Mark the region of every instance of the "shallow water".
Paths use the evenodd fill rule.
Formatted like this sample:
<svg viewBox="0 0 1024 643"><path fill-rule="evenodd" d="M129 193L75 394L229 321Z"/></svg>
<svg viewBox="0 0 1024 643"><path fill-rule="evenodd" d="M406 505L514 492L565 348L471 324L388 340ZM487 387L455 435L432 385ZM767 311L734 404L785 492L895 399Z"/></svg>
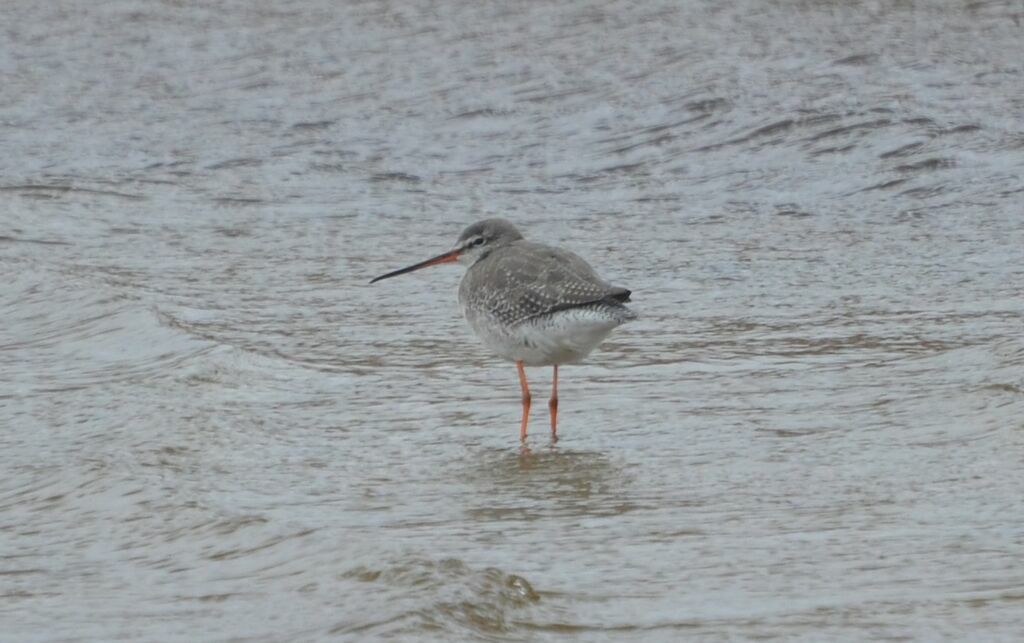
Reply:
<svg viewBox="0 0 1024 643"><path fill-rule="evenodd" d="M1016 639L1024 627L1024 466L1024 347L1022 9L1016 1L845 4L831 1L498 4L366 2L186 3L115 0L95 6L60 2L10 5L0 64L0 200L0 425L0 618L4 640L455 640ZM622 327L585 364L561 369L561 441L550 444L545 405L536 403L528 449L518 446L519 392L515 368L488 355L461 321L455 298L460 268L444 267L368 286L369 277L446 250L469 221L499 215L514 220L530 238L567 246L590 260L609 281L631 288L640 320ZM530 371L537 401L547 397L549 369Z"/></svg>

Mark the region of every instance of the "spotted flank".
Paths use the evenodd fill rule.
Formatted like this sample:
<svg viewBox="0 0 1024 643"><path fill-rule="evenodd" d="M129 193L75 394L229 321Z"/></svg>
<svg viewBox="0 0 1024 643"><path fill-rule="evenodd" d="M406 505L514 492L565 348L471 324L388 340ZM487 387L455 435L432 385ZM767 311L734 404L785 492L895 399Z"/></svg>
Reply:
<svg viewBox="0 0 1024 643"><path fill-rule="evenodd" d="M486 313L481 314L466 310L467 319L475 332L490 349L501 357L513 361L520 361L529 366L578 363L591 352L618 326L636 318L636 314L625 306L617 303L598 302L571 307L549 313L536 315L510 327L505 327L487 320Z"/></svg>

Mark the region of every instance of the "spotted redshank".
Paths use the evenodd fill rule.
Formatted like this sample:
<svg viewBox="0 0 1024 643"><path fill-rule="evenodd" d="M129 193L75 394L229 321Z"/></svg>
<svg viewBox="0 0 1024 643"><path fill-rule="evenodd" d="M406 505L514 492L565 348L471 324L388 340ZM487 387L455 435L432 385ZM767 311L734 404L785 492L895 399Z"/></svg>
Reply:
<svg viewBox="0 0 1024 643"><path fill-rule="evenodd" d="M516 363L522 392L521 440L526 440L531 397L524 366L554 366L552 392L549 402L552 436L557 441L558 365L580 362L618 326L637 317L626 305L632 291L611 285L600 278L586 261L571 251L525 240L509 221L495 218L473 223L461 233L454 249L422 262L376 277L370 283L440 264L459 262L468 267L459 287L459 301L469 325L488 348L498 355Z"/></svg>

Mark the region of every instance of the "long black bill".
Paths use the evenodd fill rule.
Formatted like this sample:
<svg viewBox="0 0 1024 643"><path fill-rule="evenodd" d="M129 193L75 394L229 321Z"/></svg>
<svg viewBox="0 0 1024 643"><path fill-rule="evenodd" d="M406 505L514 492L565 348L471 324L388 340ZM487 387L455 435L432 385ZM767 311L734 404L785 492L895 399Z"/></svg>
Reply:
<svg viewBox="0 0 1024 643"><path fill-rule="evenodd" d="M427 260L395 271L378 276L370 281L371 284L381 280L386 279L435 265L457 262L462 251L461 247L455 249Z"/></svg>

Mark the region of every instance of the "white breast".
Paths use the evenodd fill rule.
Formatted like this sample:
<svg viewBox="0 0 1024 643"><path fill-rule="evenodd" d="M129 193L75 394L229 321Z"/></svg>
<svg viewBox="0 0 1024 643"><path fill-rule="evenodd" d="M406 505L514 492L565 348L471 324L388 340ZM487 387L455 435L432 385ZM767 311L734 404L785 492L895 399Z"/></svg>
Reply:
<svg viewBox="0 0 1024 643"><path fill-rule="evenodd" d="M503 358L513 361L523 361L526 365L535 366L574 363L582 360L608 336L611 331L625 320L611 310L596 307L573 308L538 317L510 327L505 327L495 319L465 306L463 312L470 326L489 349Z"/></svg>

